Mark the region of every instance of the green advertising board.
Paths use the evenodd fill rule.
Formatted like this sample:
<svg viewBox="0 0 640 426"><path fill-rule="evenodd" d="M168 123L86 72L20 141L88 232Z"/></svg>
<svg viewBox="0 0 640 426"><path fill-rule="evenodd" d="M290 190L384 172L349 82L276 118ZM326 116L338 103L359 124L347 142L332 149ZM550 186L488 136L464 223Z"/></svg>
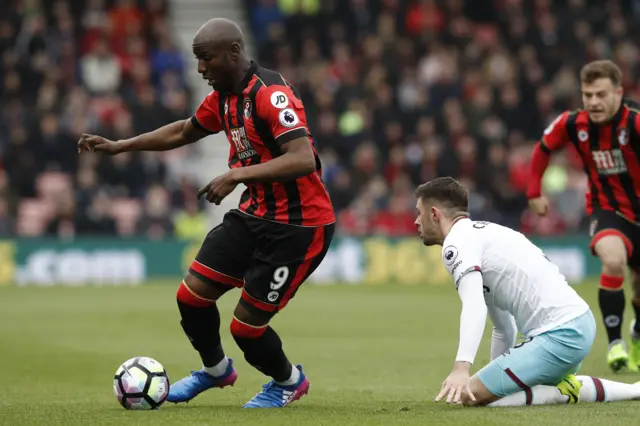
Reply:
<svg viewBox="0 0 640 426"><path fill-rule="evenodd" d="M109 239L81 238L71 241L63 241L55 239L20 239L0 241L0 285L82 285L87 284L110 285L138 284L159 279L181 279L196 253L201 243L175 240ZM442 285L450 283L450 278L443 266L439 247L425 247L418 238L358 238L336 237L332 243L329 253L310 281L319 284L337 283L375 285L389 284L412 285ZM580 283L586 276L599 274L600 263L588 253L588 238L580 236L535 240L571 283Z"/></svg>

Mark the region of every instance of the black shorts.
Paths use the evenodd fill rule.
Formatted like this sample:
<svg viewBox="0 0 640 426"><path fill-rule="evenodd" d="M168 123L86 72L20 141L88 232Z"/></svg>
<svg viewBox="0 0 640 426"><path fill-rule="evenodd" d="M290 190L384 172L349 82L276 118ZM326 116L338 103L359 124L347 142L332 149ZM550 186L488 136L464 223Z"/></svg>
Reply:
<svg viewBox="0 0 640 426"><path fill-rule="evenodd" d="M637 243L640 243L640 226L633 223L613 211L609 211L597 210L590 216L589 234L591 238L590 247L592 254L596 256L594 249L597 242L602 238L606 236L613 235L619 236L623 241L627 249L628 257L628 266L636 270L640 270L640 252L635 252L634 248Z"/></svg>
<svg viewBox="0 0 640 426"><path fill-rule="evenodd" d="M334 224L317 227L304 227L284 224L255 217L233 209L224 216L222 223L209 232L188 271L205 282L225 284L243 289L242 298L250 304L263 311L274 312L282 309L295 294L299 287L319 265L327 253L334 231Z"/></svg>

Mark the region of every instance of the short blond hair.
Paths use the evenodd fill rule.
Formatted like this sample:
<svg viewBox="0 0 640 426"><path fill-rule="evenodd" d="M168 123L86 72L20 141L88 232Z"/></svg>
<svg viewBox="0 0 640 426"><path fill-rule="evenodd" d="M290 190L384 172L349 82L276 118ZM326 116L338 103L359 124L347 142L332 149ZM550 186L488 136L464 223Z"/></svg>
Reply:
<svg viewBox="0 0 640 426"><path fill-rule="evenodd" d="M620 86L622 78L622 73L619 67L611 60L596 60L585 65L580 72L580 78L582 83L590 84L598 79L605 78L610 79L613 85L617 87Z"/></svg>

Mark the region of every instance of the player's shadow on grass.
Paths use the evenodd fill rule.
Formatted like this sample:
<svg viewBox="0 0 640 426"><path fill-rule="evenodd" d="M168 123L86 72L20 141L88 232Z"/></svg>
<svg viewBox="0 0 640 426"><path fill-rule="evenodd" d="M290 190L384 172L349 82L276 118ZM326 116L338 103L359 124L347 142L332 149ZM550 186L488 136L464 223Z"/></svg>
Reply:
<svg viewBox="0 0 640 426"><path fill-rule="evenodd" d="M374 413L385 414L390 414L411 411L418 408L415 404L382 404L378 407L356 407L348 405L338 405L326 403L304 403L306 404L292 405L283 409L289 412L303 412L307 414L316 412L321 414L326 413L328 408L334 413L338 413L353 414L359 412L363 414L370 414ZM282 409L246 409L241 406L245 403L233 404L227 402L223 404L174 404L164 405L157 411L170 410L173 412L183 410L207 411L214 410L253 412L264 414L271 413L275 414L282 411Z"/></svg>

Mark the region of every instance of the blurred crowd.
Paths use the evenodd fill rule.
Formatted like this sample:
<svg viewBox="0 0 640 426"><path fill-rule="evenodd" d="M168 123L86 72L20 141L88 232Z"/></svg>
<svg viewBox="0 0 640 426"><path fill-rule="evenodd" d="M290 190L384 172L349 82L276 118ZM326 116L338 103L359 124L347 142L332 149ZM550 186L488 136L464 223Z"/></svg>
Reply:
<svg viewBox="0 0 640 426"><path fill-rule="evenodd" d="M412 192L415 185L442 174L460 178L470 189L471 214L477 219L492 220L532 234L554 235L578 230L585 226L584 197L587 182L575 153L556 154L544 180L544 191L552 197L553 207L548 217L539 220L528 213L525 194L531 151L547 125L562 111L580 106L579 68L591 59L612 58L623 69L626 96L640 98L639 74L640 56L636 41L640 35L640 1L554 0L245 0L261 65L278 70L298 88L305 103L315 141L323 159L326 182L339 215L341 233L397 235L414 234L415 199Z"/></svg>
<svg viewBox="0 0 640 426"><path fill-rule="evenodd" d="M626 96L640 100L640 52L634 41L640 37L640 0L243 0L260 64L278 70L298 88L305 103L310 125L324 165L324 178L338 213L340 232L352 235L414 235L414 186L436 176L452 175L470 187L471 212L474 218L495 221L531 234L556 235L584 228L584 193L587 187L579 160L570 150L555 156L542 185L554 204L548 217L541 219L528 214L525 193L531 149L547 125L563 110L580 107L578 70L592 59L611 58L623 69ZM166 153L136 153L108 157L92 154L77 156L76 142L80 133L96 133L112 139L124 139L192 114L194 101L186 83L184 53L177 49L168 26L166 0L8 0L0 20L0 235L73 237L78 234L201 238L207 227L194 180L179 171L194 152L193 146Z"/></svg>
<svg viewBox="0 0 640 426"><path fill-rule="evenodd" d="M0 236L35 236L46 235L70 238L78 234L162 237L172 235L201 237L206 226L200 205L194 197L198 187L187 177L174 177L173 168L192 153L189 148L167 153L124 154L113 157L90 154L77 156L76 143L81 133L95 133L115 140L128 138L191 114L191 99L185 80L184 54L177 49L167 23L166 5L164 1L106 0L10 0L4 1L0 24L0 115Z"/></svg>

